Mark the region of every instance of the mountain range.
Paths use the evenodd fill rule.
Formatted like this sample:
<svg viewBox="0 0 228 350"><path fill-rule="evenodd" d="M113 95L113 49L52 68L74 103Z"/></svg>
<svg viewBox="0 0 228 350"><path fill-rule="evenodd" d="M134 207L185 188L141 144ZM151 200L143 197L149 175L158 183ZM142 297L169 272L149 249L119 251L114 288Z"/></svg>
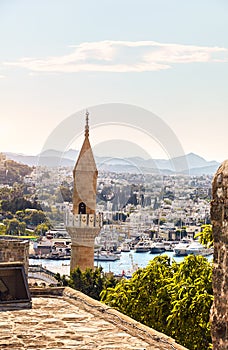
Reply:
<svg viewBox="0 0 228 350"><path fill-rule="evenodd" d="M140 157L117 158L111 157L99 157L95 155L95 159L99 170L118 172L141 173L148 173L171 174L180 173L194 175L211 175L215 173L220 164L216 161L208 161L198 155L191 153L184 156L171 159L144 159ZM12 159L18 162L26 164L30 166L35 166L39 165L51 167L60 166L73 167L76 161L78 154L77 150L70 149L63 154L59 151L55 150L47 150L39 154L34 156L16 153L4 152L8 158Z"/></svg>

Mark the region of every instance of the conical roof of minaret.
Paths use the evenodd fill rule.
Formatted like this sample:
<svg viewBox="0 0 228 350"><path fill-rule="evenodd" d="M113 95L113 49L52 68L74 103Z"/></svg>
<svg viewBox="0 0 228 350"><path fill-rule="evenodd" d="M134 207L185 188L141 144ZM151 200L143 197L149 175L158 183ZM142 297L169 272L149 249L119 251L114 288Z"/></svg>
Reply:
<svg viewBox="0 0 228 350"><path fill-rule="evenodd" d="M93 171L97 171L96 165L93 154L89 139L89 125L88 120L89 114L87 110L86 115L85 135L85 138L82 146L76 163L74 169L74 171L89 171L89 172Z"/></svg>

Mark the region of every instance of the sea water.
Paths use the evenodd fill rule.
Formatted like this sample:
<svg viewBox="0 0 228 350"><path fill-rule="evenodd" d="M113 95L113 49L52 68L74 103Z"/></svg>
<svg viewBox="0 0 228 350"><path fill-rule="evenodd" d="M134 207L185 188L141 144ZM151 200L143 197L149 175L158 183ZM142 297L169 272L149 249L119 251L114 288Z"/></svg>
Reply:
<svg viewBox="0 0 228 350"><path fill-rule="evenodd" d="M133 271L134 271L138 268L146 267L149 261L153 259L156 255L167 255L170 259L171 262L174 259L177 263L183 261L185 257L176 257L173 252L165 252L161 254L150 254L150 252L142 253L137 253L133 251L129 252L121 252L120 259L115 261L95 261L93 266L101 266L104 272L112 272L116 275L121 275L124 273L127 275L131 275ZM61 260L39 259L29 259L29 265L41 265L45 268L55 273L60 273L60 275L70 275L70 260ZM213 258L213 254L206 257L211 262Z"/></svg>

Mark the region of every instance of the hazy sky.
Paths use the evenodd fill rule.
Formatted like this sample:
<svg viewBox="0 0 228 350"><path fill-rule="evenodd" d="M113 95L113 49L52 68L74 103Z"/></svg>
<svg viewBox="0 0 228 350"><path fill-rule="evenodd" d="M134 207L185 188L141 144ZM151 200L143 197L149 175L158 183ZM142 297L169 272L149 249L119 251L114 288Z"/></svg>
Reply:
<svg viewBox="0 0 228 350"><path fill-rule="evenodd" d="M1 126L0 150L34 154L39 153L50 134L63 120L72 114L90 107L108 103L120 103L138 106L152 112L164 121L176 135L186 153L194 152L209 160L215 159L221 161L228 158L228 6L227 0L75 0L0 0L0 104ZM105 133L105 140L119 139L132 141L136 136L136 146L140 145L140 136L131 135L106 126ZM162 156L159 147L155 148L154 157ZM114 121L107 114L107 121Z"/></svg>

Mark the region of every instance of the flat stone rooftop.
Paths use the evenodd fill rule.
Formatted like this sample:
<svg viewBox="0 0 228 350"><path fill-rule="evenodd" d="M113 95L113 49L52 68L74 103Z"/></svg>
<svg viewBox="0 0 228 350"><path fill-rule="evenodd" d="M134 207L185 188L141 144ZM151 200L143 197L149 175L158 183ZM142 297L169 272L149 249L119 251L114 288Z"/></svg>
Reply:
<svg viewBox="0 0 228 350"><path fill-rule="evenodd" d="M15 350L30 349L39 350L47 349L51 350L68 349L87 349L106 350L110 349L115 350L131 349L140 350L184 350L185 348L179 345L172 339L143 325L107 306L90 298L79 292L68 288L48 288L44 289L40 288L32 289L32 308L23 310L0 311L0 349L11 349Z"/></svg>

